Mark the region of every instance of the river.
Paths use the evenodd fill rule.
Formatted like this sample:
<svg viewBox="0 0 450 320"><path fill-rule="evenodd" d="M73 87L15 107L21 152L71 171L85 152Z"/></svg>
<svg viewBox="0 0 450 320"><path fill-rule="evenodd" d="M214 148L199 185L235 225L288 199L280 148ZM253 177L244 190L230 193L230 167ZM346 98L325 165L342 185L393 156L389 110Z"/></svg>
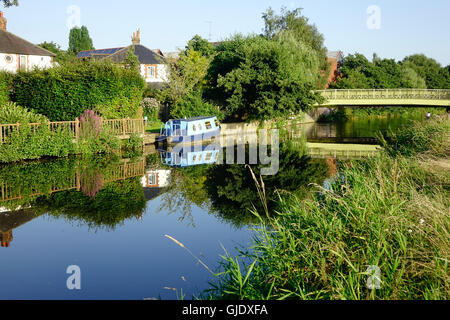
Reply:
<svg viewBox="0 0 450 320"><path fill-rule="evenodd" d="M177 299L183 297L189 299L196 296L206 289L213 278L208 268L216 272L225 249L233 256L237 246L248 247L252 234L250 228L258 221L250 211L253 207L260 213L264 212L249 169L242 165L222 165L208 164L180 167L172 166L167 153L155 151L143 157L124 159L117 156L47 160L0 166L0 184L2 195L0 206L0 234L2 245L0 249L0 299ZM335 173L335 161L328 159L310 158L299 144L285 141L281 143L279 171L276 175L264 177L269 211L275 210L277 190L293 191L300 197L305 197L311 190L305 187L311 183L323 184L325 180ZM308 142L375 144L376 131L395 130L409 123L409 119L400 117L382 118L374 117L362 120L354 119L341 123L306 125L305 130ZM80 273L79 282L73 281L71 266L77 266ZM207 163L217 155L204 154L199 163ZM80 285L80 289L69 290L70 283ZM258 165L252 168L257 174L263 166Z"/></svg>

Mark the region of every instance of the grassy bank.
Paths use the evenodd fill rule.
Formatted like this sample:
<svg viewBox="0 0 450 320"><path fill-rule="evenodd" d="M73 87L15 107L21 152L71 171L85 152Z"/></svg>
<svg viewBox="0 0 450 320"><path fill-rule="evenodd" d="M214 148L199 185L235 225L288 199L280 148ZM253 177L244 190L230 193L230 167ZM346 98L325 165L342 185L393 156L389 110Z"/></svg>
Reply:
<svg viewBox="0 0 450 320"><path fill-rule="evenodd" d="M205 293L206 297L216 299L450 299L450 280L448 266L450 254L450 240L449 195L450 175L448 158L450 151L448 133L449 119L430 122L423 126L417 124L396 135L384 138L388 151L373 159L342 164L339 171L343 179L335 179L328 191L317 185L317 193L307 200L300 200L294 196L281 196L278 218L270 220L256 229L252 247L243 249L239 257L223 256L222 269L211 289ZM380 289L369 289L367 285L369 280L378 285ZM429 147L416 147L423 138ZM380 277L372 274L372 270L380 270Z"/></svg>

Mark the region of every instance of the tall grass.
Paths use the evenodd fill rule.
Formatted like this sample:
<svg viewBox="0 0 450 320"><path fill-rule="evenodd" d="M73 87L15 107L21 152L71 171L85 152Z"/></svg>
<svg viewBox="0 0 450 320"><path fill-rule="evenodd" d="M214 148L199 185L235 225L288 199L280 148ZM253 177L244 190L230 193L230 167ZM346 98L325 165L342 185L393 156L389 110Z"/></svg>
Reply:
<svg viewBox="0 0 450 320"><path fill-rule="evenodd" d="M238 257L224 256L221 263L223 272L219 274L209 290L204 293L207 298L219 299L450 299L450 278L448 266L450 257L450 228L449 201L450 171L431 170L417 160L400 156L392 157L386 152L373 159L348 163L339 170L345 179L337 179L329 191L318 186L316 195L308 200L300 200L294 196L282 197L278 216L270 220L270 226L263 223L255 231L252 247L242 251ZM379 267L381 282L379 289L369 289L367 285L370 275L369 266ZM448 119L439 123L429 123L430 126L448 126ZM433 138L442 142L443 130Z"/></svg>

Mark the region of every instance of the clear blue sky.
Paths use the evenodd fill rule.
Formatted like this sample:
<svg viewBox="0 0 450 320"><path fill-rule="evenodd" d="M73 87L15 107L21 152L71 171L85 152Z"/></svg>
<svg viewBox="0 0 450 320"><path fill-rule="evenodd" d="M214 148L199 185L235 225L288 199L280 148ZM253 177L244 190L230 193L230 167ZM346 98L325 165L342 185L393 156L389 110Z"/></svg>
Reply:
<svg viewBox="0 0 450 320"><path fill-rule="evenodd" d="M32 42L55 41L66 49L68 45L68 32L67 21L70 15L66 12L69 6L76 5L81 9L81 24L87 26L96 48L105 48L128 45L131 41L131 34L140 27L142 43L151 48L159 48L165 51L175 51L177 47L183 47L190 38L196 33L208 39L209 29L208 21L212 21L212 41L220 40L234 33L260 33L263 27L261 13L270 7L278 10L281 6L305 8L303 12L314 23L325 37L325 43L329 50L342 50L345 54L359 52L371 58L374 51L381 57L394 58L398 60L409 54L422 53L434 58L444 65L450 64L450 0L421 1L417 0L331 0L229 0L225 1L209 0L129 0L125 1L109 0L19 0L19 7L3 9L8 20L8 30ZM367 8L372 5L377 5L381 11L380 29L368 29L367 24L368 15Z"/></svg>

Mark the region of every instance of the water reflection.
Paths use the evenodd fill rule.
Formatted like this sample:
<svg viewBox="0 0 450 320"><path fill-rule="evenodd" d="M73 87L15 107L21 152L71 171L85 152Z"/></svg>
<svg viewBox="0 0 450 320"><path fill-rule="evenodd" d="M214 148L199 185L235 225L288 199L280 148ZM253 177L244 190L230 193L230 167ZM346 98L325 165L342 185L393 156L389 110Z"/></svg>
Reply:
<svg viewBox="0 0 450 320"><path fill-rule="evenodd" d="M212 210L218 217L239 227L259 221L252 211L256 211L262 217L266 216L265 204L266 202L268 211L272 214L277 211L279 197L279 193L292 193L304 199L314 188L313 184L322 184L329 174L330 170L326 160L322 159L311 159L304 151L304 146L288 141L280 144L280 166L277 175L264 176L264 195L263 200L257 190L255 179L259 180L259 176L262 165L251 166L256 178L254 178L248 167L241 165L215 165L208 170L205 182Z"/></svg>

